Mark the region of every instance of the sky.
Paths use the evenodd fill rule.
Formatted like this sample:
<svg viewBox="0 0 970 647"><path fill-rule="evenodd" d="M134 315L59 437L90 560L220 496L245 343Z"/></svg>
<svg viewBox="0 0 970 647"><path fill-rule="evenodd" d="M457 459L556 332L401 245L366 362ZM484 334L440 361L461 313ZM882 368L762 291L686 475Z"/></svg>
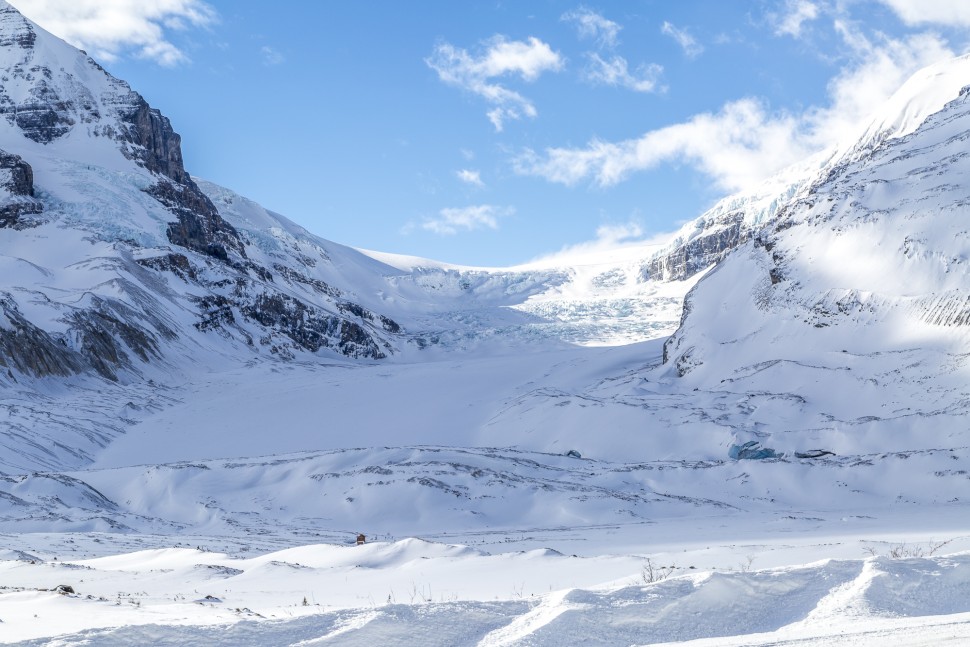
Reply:
<svg viewBox="0 0 970 647"><path fill-rule="evenodd" d="M11 0L28 18L83 49L167 115L181 136L186 167L192 174L231 188L330 240L356 247L479 266L508 266L579 246L608 248L661 238L727 195L751 187L786 166L848 137L908 76L928 64L966 52L970 46L970 2L963 0L715 0L578 2L551 0L309 2L292 0Z"/></svg>

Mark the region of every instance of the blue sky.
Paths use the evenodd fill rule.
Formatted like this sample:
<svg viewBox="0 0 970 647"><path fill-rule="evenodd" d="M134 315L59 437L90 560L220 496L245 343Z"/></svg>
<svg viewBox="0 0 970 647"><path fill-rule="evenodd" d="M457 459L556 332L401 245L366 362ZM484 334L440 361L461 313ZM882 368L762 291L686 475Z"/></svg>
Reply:
<svg viewBox="0 0 970 647"><path fill-rule="evenodd" d="M360 247L475 265L510 265L593 240L607 247L672 231L723 196L752 185L773 172L844 137L914 70L967 49L970 3L962 0L755 0L750 2L629 0L621 2L332 2L221 0L11 0L29 17L87 51L169 116L182 137L186 166L192 173L234 189L331 240Z"/></svg>

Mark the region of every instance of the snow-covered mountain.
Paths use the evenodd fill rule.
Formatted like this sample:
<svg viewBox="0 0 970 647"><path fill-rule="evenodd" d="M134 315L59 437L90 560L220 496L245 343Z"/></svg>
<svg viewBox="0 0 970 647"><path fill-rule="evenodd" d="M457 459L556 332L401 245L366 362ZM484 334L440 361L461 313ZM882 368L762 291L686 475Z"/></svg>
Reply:
<svg viewBox="0 0 970 647"><path fill-rule="evenodd" d="M189 586L237 596L235 610L184 616L198 623L293 617L269 592L335 578L354 582L355 600L320 596L339 609L319 635L379 635L382 624L408 615L371 571L403 581L424 574L455 588L440 614L470 617L480 644L564 644L563 635L599 636L572 616L592 608L613 642L722 635L714 625L695 627L699 600L729 585L763 606L774 575L690 576L644 591L622 572L651 587L658 559L721 570L755 550L773 567L829 557L858 558L859 546L885 546L901 526L918 519L927 552L966 527L946 521L939 511L963 512L970 493L967 477L970 331L968 136L970 118L970 57L943 62L916 75L851 139L770 179L750 192L725 198L662 245L552 258L512 268L472 268L349 248L326 240L232 191L191 176L182 163L180 138L164 116L83 53L47 33L0 0L0 542L0 571L18 590L0 594L0 629L19 608L61 608L30 588L77 570L103 595L116 571L130 567L153 582L143 610L105 611L94 597L62 629L184 621L179 598ZM955 600L967 600L966 562L927 561L909 572L878 560L784 572L782 589L809 592L757 627L772 633L789 622L851 617L856 604L872 610L878 573L898 573L919 589L919 567L946 574ZM240 554L350 538L363 531L388 539L359 560L312 547L298 553L242 559ZM490 579L476 589L440 575L453 567L477 582L499 563L534 575L527 587ZM652 599L682 610L683 630L642 633L665 614L616 617L616 608L654 609ZM425 546L410 537L531 551L500 558L457 546ZM166 550L100 560L64 560L146 548ZM552 544L583 555L622 554L590 561L539 549ZM17 620L18 636L45 636L52 631ZM175 542L235 553L205 557ZM389 606L376 612L375 591Z"/></svg>
<svg viewBox="0 0 970 647"><path fill-rule="evenodd" d="M759 393L748 414L745 441L759 439L789 450L794 442L817 444L845 453L863 449L965 446L970 440L963 429L970 392L966 384L970 283L966 259L970 251L966 223L970 191L962 179L970 169L966 140L970 131L970 105L965 91L957 90L950 102L905 136L880 141L865 153L835 167L805 195L787 204L780 215L705 277L688 296L682 326L665 346L665 360L682 382L700 390ZM934 79L942 66L921 75L918 80ZM766 417L757 410L771 401L772 412ZM958 70L967 66L967 58L952 63Z"/></svg>
<svg viewBox="0 0 970 647"><path fill-rule="evenodd" d="M220 353L238 353L241 347L283 354L327 348L350 357L380 358L394 351L398 324L356 303L351 295L322 278L340 278L326 250L311 241L293 242L290 224L280 219L276 240L271 230L256 239L227 221L182 166L180 139L164 116L81 52L46 33L4 2L0 9L0 66L4 70L0 98L0 132L7 175L3 245L6 268L3 306L9 334L17 335L17 343L5 342L2 360L12 375L39 377L94 372L107 379L134 379L152 372L150 365L198 354L200 347Z"/></svg>

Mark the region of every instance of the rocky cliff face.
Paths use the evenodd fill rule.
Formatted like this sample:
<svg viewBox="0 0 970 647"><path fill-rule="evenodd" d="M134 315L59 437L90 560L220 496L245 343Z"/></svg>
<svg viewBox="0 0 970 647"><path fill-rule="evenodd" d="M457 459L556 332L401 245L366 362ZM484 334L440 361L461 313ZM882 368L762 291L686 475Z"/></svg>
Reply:
<svg viewBox="0 0 970 647"><path fill-rule="evenodd" d="M641 267L641 279L646 280L654 280L667 281L687 279L717 263L749 238L754 228L750 225L745 225L744 212L736 212L727 215L703 227L699 234L648 260Z"/></svg>
<svg viewBox="0 0 970 647"><path fill-rule="evenodd" d="M22 224L21 215L40 213L43 209L42 203L34 198L33 174L32 169L20 156L11 154L0 149L0 228L15 227Z"/></svg>

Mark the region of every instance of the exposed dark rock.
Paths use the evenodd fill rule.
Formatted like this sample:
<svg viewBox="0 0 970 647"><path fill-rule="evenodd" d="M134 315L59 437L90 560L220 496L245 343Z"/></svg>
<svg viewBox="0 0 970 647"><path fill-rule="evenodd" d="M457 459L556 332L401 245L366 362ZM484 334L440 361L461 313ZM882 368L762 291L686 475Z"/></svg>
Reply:
<svg viewBox="0 0 970 647"><path fill-rule="evenodd" d="M384 329L389 332L394 333L398 333L401 331L401 327L398 323L391 319L383 315L378 315Z"/></svg>
<svg viewBox="0 0 970 647"><path fill-rule="evenodd" d="M367 321L374 321L375 317L372 312L355 303L345 301L337 304L338 309L343 313L349 313ZM399 333L401 329L400 325L391 319L383 315L377 316L384 330L393 333Z"/></svg>
<svg viewBox="0 0 970 647"><path fill-rule="evenodd" d="M294 298L283 294L264 294L259 295L252 303L241 308L242 315L265 326L279 331L289 337L301 347L314 352L329 345L327 340L335 335L340 322L338 318L326 315L320 316L309 306Z"/></svg>
<svg viewBox="0 0 970 647"><path fill-rule="evenodd" d="M31 90L31 99L18 105L0 107L0 114L4 114L17 125L26 137L44 145L68 133L75 122L70 116L73 106L72 102L60 100L54 90L47 83L40 83ZM43 67L32 71L43 73L48 71Z"/></svg>
<svg viewBox="0 0 970 647"><path fill-rule="evenodd" d="M19 156L0 150L0 169L7 171L8 175L0 185L13 195L25 197L34 197L32 168Z"/></svg>
<svg viewBox="0 0 970 647"><path fill-rule="evenodd" d="M323 348L332 348L349 357L378 359L386 357L377 344L371 334L358 324L326 313L285 294L274 294L262 293L249 304L240 307L240 311L245 317L286 336L302 349L315 352Z"/></svg>
<svg viewBox="0 0 970 647"><path fill-rule="evenodd" d="M223 261L229 261L229 251L233 251L242 257L246 256L243 243L236 229L223 219L209 200L190 179L188 185L179 185L166 181L160 181L146 191L168 208L178 218L178 222L170 223L167 232L168 240L174 244L208 255Z"/></svg>
<svg viewBox="0 0 970 647"><path fill-rule="evenodd" d="M34 46L36 39L36 34L23 19L20 13L10 5L3 3L0 7L0 25L4 25L5 29L0 29L0 47L19 47L23 49L29 49Z"/></svg>
<svg viewBox="0 0 970 647"><path fill-rule="evenodd" d="M252 261L248 261L241 266L241 269L247 272L251 272L264 281L270 283L274 282L273 274L266 268Z"/></svg>
<svg viewBox="0 0 970 647"><path fill-rule="evenodd" d="M99 308L74 312L69 319L72 326L72 331L78 338L78 350L90 366L101 376L113 380L117 380L116 369L132 365L125 348L130 349L142 362L148 362L153 358L161 358L157 339L152 333L129 322L133 320L131 313L122 318L111 312L110 308L103 305Z"/></svg>
<svg viewBox="0 0 970 647"><path fill-rule="evenodd" d="M36 214L41 212L43 208L42 203L34 198L33 174L31 166L19 156L0 150L0 189L6 190L9 195L6 199L0 200L0 228L17 226L21 214Z"/></svg>
<svg viewBox="0 0 970 647"><path fill-rule="evenodd" d="M649 279L668 281L686 279L723 259L728 253L745 242L751 234L751 230L744 226L744 213L738 212L728 216L722 221L664 255L651 260L641 268L641 276L644 280Z"/></svg>
<svg viewBox="0 0 970 647"><path fill-rule="evenodd" d="M5 319L4 325L0 325L0 366L34 377L59 376L70 376L83 370L84 364L76 354L64 344L30 322L20 313L11 295L2 292L0 296L0 313Z"/></svg>
<svg viewBox="0 0 970 647"><path fill-rule="evenodd" d="M679 377L683 377L692 370L703 363L694 356L695 350L692 346L691 348L689 348L675 360L674 364L676 368Z"/></svg>
<svg viewBox="0 0 970 647"><path fill-rule="evenodd" d="M182 185L195 187L184 167L180 146L181 142L180 135L174 131L168 118L161 114L159 110L151 107L138 93L131 92L130 104L119 107L118 112L123 124L119 137L126 145L122 147L122 152L128 157L154 173L165 176Z"/></svg>
<svg viewBox="0 0 970 647"><path fill-rule="evenodd" d="M166 230L168 242L183 249L135 260L124 244L125 261L111 266L119 271L106 292L97 289L73 299L47 303L68 331L50 335L25 318L9 294L0 304L0 363L15 380L18 373L34 376L61 375L90 372L115 381L140 362L151 362L162 357L163 342L176 337L157 290L176 300L180 296L161 278L134 266L171 273L193 284L193 295L187 297L199 308L198 331L216 331L251 344L259 342L285 357L298 350L316 351L327 347L350 357L382 358L391 348L382 336L402 330L396 322L345 299L339 289L302 273L303 267L283 262L267 267L248 258L245 239L221 215L184 169L180 139L169 120L124 82L114 78L82 52L74 52L48 40L45 34L6 3L0 0L0 47L5 48L7 64L0 72L0 117L35 142L45 145L68 137L116 145L121 154L152 174L147 192L174 215ZM22 215L40 213L43 205L34 195L33 170L22 158L0 151L0 227L25 227L33 223ZM292 294L277 293L274 273L296 288ZM318 261L302 254L296 244L296 261L311 266ZM121 299L96 295L117 293L125 294ZM108 242L125 242L119 232ZM211 262L185 250L221 261ZM125 240L137 248L136 237ZM133 282L125 277L136 271Z"/></svg>
<svg viewBox="0 0 970 647"><path fill-rule="evenodd" d="M33 49L36 43L37 35L32 25L22 17L16 9L4 3L0 10L0 46L10 52L22 51L22 59L7 70L7 75L24 82L26 92L17 93L20 101L15 101L8 95L3 86L0 86L0 113L12 124L17 126L27 138L40 143L48 143L66 134L78 121L77 106L73 97L60 97L51 83L53 75L50 69L42 65L33 64ZM4 81L9 80L5 74Z"/></svg>
<svg viewBox="0 0 970 647"><path fill-rule="evenodd" d="M194 324L198 330L205 332L210 330L219 329L235 323L235 318L232 308L232 302L226 297L219 295L210 295L196 299L200 310L200 321Z"/></svg>
<svg viewBox="0 0 970 647"><path fill-rule="evenodd" d="M346 314L348 313L366 320L373 321L373 315L360 305L352 302L337 302L337 307L341 312Z"/></svg>
<svg viewBox="0 0 970 647"><path fill-rule="evenodd" d="M145 363L161 357L159 338L173 340L177 334L158 320L119 301L94 298L89 308L71 310L63 320L70 326L65 336L54 337L22 316L11 294L0 293L0 365L16 372L34 377L60 376L64 377L92 370L102 377L113 380L118 380L118 370L132 367L129 352ZM141 297L132 291L128 296L136 301Z"/></svg>
<svg viewBox="0 0 970 647"><path fill-rule="evenodd" d="M159 271L169 271L187 281L196 281L198 277L196 270L185 255L181 254L170 253L166 255L149 258L141 259L137 261L140 265Z"/></svg>
<svg viewBox="0 0 970 647"><path fill-rule="evenodd" d="M691 288L685 296L683 304L680 323L677 331L664 342L662 350L662 363L667 364L676 352L682 338L680 333L683 329L688 318L693 309L693 301L699 283Z"/></svg>
<svg viewBox="0 0 970 647"><path fill-rule="evenodd" d="M801 459L813 459L822 458L828 456L835 456L835 453L827 450L816 449L814 450L809 450L802 452L794 452L794 457Z"/></svg>
<svg viewBox="0 0 970 647"><path fill-rule="evenodd" d="M190 184L190 178L184 170L180 147L180 136L174 132L168 119L125 83L115 78L82 52L78 52L79 64L98 74L104 75L107 89L97 98L78 78L79 72L64 68L53 70L36 59L34 48L37 38L35 27L14 8L5 4L0 9L0 46L20 54L20 60L8 69L9 79L18 81L25 98L16 101L0 87L0 113L32 140L46 144L62 137L79 123L96 124L91 133L120 141L123 154L153 172L167 177L180 184Z"/></svg>
<svg viewBox="0 0 970 647"><path fill-rule="evenodd" d="M341 294L340 290L331 286L324 281L308 277L287 266L278 263L273 265L274 270L291 282L303 284L309 286L319 293L327 295L334 298L339 298Z"/></svg>
<svg viewBox="0 0 970 647"><path fill-rule="evenodd" d="M339 348L342 353L354 357L370 357L378 359L387 356L379 350L372 337L363 327L356 323L348 320L342 320L341 325L339 344Z"/></svg>

